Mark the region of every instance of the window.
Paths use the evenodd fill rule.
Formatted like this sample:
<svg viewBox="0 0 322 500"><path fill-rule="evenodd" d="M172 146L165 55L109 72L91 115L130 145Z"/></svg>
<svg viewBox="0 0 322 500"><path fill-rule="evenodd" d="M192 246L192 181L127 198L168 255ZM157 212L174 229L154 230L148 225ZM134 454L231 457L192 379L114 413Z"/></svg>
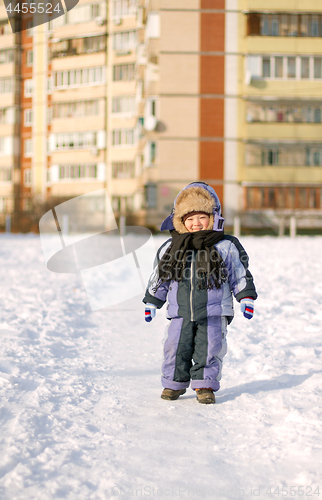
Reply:
<svg viewBox="0 0 322 500"><path fill-rule="evenodd" d="M313 150L313 165L315 166L319 166L320 164L320 151L318 150Z"/></svg>
<svg viewBox="0 0 322 500"><path fill-rule="evenodd" d="M11 77L7 77L5 78L0 78L0 94L7 93L18 92L19 88L19 85L16 79Z"/></svg>
<svg viewBox="0 0 322 500"><path fill-rule="evenodd" d="M33 110L31 109L26 109L24 113L24 125L27 126L31 126L33 122Z"/></svg>
<svg viewBox="0 0 322 500"><path fill-rule="evenodd" d="M32 139L26 139L24 142L24 156L27 157L31 157L33 154L33 143Z"/></svg>
<svg viewBox="0 0 322 500"><path fill-rule="evenodd" d="M306 165L309 166L322 166L322 148L320 147L308 147L306 150Z"/></svg>
<svg viewBox="0 0 322 500"><path fill-rule="evenodd" d="M124 64L122 65L115 65L113 68L113 81L130 81L134 80L135 74L135 65L133 64Z"/></svg>
<svg viewBox="0 0 322 500"><path fill-rule="evenodd" d="M260 34L263 36L268 36L269 34L269 25L270 27L269 19L269 15L267 15L263 14L262 16L261 14L261 30Z"/></svg>
<svg viewBox="0 0 322 500"><path fill-rule="evenodd" d="M321 79L322 77L322 61L321 57L315 57L314 60L314 78L317 79Z"/></svg>
<svg viewBox="0 0 322 500"><path fill-rule="evenodd" d="M152 116L156 116L156 101L157 100L153 99L149 102L151 102L151 114Z"/></svg>
<svg viewBox="0 0 322 500"><path fill-rule="evenodd" d="M59 165L58 171L59 173L59 180L82 179L97 179L97 164L75 164L73 165Z"/></svg>
<svg viewBox="0 0 322 500"><path fill-rule="evenodd" d="M67 17L66 15L62 15L51 21L49 21L49 28L50 30L54 30L66 24L67 24ZM78 7L74 7L73 11L74 10Z"/></svg>
<svg viewBox="0 0 322 500"><path fill-rule="evenodd" d="M113 178L134 178L135 174L135 166L134 162L113 162L112 165L112 174Z"/></svg>
<svg viewBox="0 0 322 500"><path fill-rule="evenodd" d="M156 160L156 144L155 142L151 142L150 145L150 160L151 164L154 164Z"/></svg>
<svg viewBox="0 0 322 500"><path fill-rule="evenodd" d="M146 208L151 209L153 209L157 207L157 185L152 183L150 183L145 186L145 192Z"/></svg>
<svg viewBox="0 0 322 500"><path fill-rule="evenodd" d="M0 182L8 182L12 181L12 169L10 168L1 168L0 171Z"/></svg>
<svg viewBox="0 0 322 500"><path fill-rule="evenodd" d="M0 53L0 64L6 64L14 62L14 50L12 49L8 49L4 50L1 50Z"/></svg>
<svg viewBox="0 0 322 500"><path fill-rule="evenodd" d="M148 15L145 32L146 38L159 38L160 36L160 16L159 12L156 12L150 11Z"/></svg>
<svg viewBox="0 0 322 500"><path fill-rule="evenodd" d="M51 48L52 52L52 58L67 56L71 56L102 51L105 51L106 47L106 36L102 35L97 36L92 36L81 38L66 39L58 42L53 43Z"/></svg>
<svg viewBox="0 0 322 500"><path fill-rule="evenodd" d="M274 36L279 36L279 17L278 15L274 15L272 16L271 25L271 35Z"/></svg>
<svg viewBox="0 0 322 500"><path fill-rule="evenodd" d="M307 57L301 57L301 78L304 79L308 79L310 75L310 59Z"/></svg>
<svg viewBox="0 0 322 500"><path fill-rule="evenodd" d="M309 36L309 16L307 15L303 15L301 16L300 27L301 25L300 32L300 36L305 36L305 37Z"/></svg>
<svg viewBox="0 0 322 500"><path fill-rule="evenodd" d="M295 37L299 36L299 16L295 15L291 15L290 18L290 30L289 35Z"/></svg>
<svg viewBox="0 0 322 500"><path fill-rule="evenodd" d="M96 4L89 4L79 5L75 7L67 13L67 16L62 16L53 21L53 29L64 24L72 24L85 23L90 21L94 19L99 16L105 16L105 3L98 3ZM66 18L65 22L61 21L56 26L54 22L64 17Z"/></svg>
<svg viewBox="0 0 322 500"><path fill-rule="evenodd" d="M314 188L311 188L307 189L307 198L308 202L307 204L308 208L318 208L318 203L317 190Z"/></svg>
<svg viewBox="0 0 322 500"><path fill-rule="evenodd" d="M265 13L252 12L247 15L247 34L251 36L279 36L322 37L322 14L300 14L278 13L267 14Z"/></svg>
<svg viewBox="0 0 322 500"><path fill-rule="evenodd" d="M283 78L283 57L275 57L275 78Z"/></svg>
<svg viewBox="0 0 322 500"><path fill-rule="evenodd" d="M25 169L24 172L24 185L26 186L30 186L32 183L32 170L30 169Z"/></svg>
<svg viewBox="0 0 322 500"><path fill-rule="evenodd" d="M27 21L26 24L26 36L31 37L33 36L33 30L34 32L33 25L33 21L31 20L32 21Z"/></svg>
<svg viewBox="0 0 322 500"><path fill-rule="evenodd" d="M28 66L32 66L33 64L33 50L28 50L26 53L26 65Z"/></svg>
<svg viewBox="0 0 322 500"><path fill-rule="evenodd" d="M268 188L268 207L271 208L275 208L276 204L276 197L275 188L271 187L273 188Z"/></svg>
<svg viewBox="0 0 322 500"><path fill-rule="evenodd" d="M314 122L317 123L321 123L321 108L315 108L314 111Z"/></svg>
<svg viewBox="0 0 322 500"><path fill-rule="evenodd" d="M10 34L12 34L12 30L10 24L9 24L7 19L5 20L1 20L0 23L0 36ZM13 18L12 20L11 18L11 22L14 22Z"/></svg>
<svg viewBox="0 0 322 500"><path fill-rule="evenodd" d="M73 87L78 86L89 85L102 84L105 80L105 76L104 67L93 67L89 68L85 68L80 70L60 71L55 72L54 77L54 87L59 89L60 88Z"/></svg>
<svg viewBox="0 0 322 500"><path fill-rule="evenodd" d="M6 124L6 123L10 124L15 123L19 123L19 108L15 108L11 107L13 108L0 108L0 124Z"/></svg>
<svg viewBox="0 0 322 500"><path fill-rule="evenodd" d="M282 14L280 18L281 27L281 31L280 35L283 36L289 36L290 29L289 26L290 16L286 14Z"/></svg>
<svg viewBox="0 0 322 500"><path fill-rule="evenodd" d="M262 165L278 165L278 149L263 149L262 152Z"/></svg>
<svg viewBox="0 0 322 500"><path fill-rule="evenodd" d="M294 57L287 57L287 77L290 78L295 78L296 76L296 58Z"/></svg>
<svg viewBox="0 0 322 500"><path fill-rule="evenodd" d="M307 192L306 188L299 188L299 207L302 208L306 208L307 206Z"/></svg>
<svg viewBox="0 0 322 500"><path fill-rule="evenodd" d="M310 35L313 37L318 37L320 36L319 21L319 17L321 16L316 15L312 15L311 18L311 24Z"/></svg>
<svg viewBox="0 0 322 500"><path fill-rule="evenodd" d="M127 51L132 50L136 47L137 39L137 33L135 29L131 31L119 32L114 34L113 37L113 49L116 51Z"/></svg>
<svg viewBox="0 0 322 500"><path fill-rule="evenodd" d="M32 97L34 88L34 84L32 79L26 79L24 83L24 91L25 97Z"/></svg>
<svg viewBox="0 0 322 500"><path fill-rule="evenodd" d="M50 124L52 120L53 114L53 109L52 107L48 107L47 110L46 116L47 122L47 124Z"/></svg>
<svg viewBox="0 0 322 500"><path fill-rule="evenodd" d="M121 18L127 16L135 15L137 10L137 0L113 0L113 17L116 18Z"/></svg>
<svg viewBox="0 0 322 500"><path fill-rule="evenodd" d="M5 139L4 137L0 137L0 154L4 154L5 152Z"/></svg>
<svg viewBox="0 0 322 500"><path fill-rule="evenodd" d="M97 132L77 132L73 133L59 133L54 135L55 147L56 150L71 149L81 149L92 148L97 146Z"/></svg>
<svg viewBox="0 0 322 500"><path fill-rule="evenodd" d="M134 129L119 129L117 130L113 130L112 133L112 145L114 146L129 145L133 145L134 143L135 136L134 131Z"/></svg>
<svg viewBox="0 0 322 500"><path fill-rule="evenodd" d="M248 143L246 146L245 151L245 164L248 166L290 166L294 167L315 166L322 167L322 145L316 145L313 147L304 143L291 145L286 143L281 143L275 146Z"/></svg>
<svg viewBox="0 0 322 500"><path fill-rule="evenodd" d="M262 62L262 72L263 78L270 78L271 74L270 69L270 58L263 57Z"/></svg>
<svg viewBox="0 0 322 500"><path fill-rule="evenodd" d="M282 56L278 55L274 56L264 56L249 54L247 57L246 82L249 84L248 78L250 77L250 81L254 78L274 79L281 78L295 80L306 79L310 80L317 79L322 79L322 57L308 56Z"/></svg>

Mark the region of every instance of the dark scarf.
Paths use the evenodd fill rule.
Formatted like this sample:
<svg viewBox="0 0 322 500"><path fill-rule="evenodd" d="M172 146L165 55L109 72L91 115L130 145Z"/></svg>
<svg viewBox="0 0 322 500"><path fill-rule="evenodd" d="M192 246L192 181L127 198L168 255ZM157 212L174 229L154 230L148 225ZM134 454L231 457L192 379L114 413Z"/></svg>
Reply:
<svg viewBox="0 0 322 500"><path fill-rule="evenodd" d="M158 266L159 278L157 283L153 290L156 291L165 281L172 280L180 282L184 279L184 272L187 262L191 261L193 255L193 251L197 249L196 262L196 273L198 280L198 289L213 289L213 284L218 290L227 279L227 272L222 258L214 245L223 239L224 235L224 231L203 230L191 233L190 232L181 234L174 230L170 231L172 238L172 243L161 259Z"/></svg>

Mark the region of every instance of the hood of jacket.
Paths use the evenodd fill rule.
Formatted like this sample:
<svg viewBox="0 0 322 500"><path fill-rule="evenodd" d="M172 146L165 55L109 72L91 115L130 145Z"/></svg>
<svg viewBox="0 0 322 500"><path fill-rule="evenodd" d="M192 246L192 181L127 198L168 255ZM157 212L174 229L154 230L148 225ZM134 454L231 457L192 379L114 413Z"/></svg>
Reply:
<svg viewBox="0 0 322 500"><path fill-rule="evenodd" d="M224 220L221 214L221 205L217 194L213 188L207 184L202 182L193 182L181 190L176 197L174 201L174 205L171 214L161 223L161 231L169 230L170 231L175 229L177 231L181 234L188 232L183 222L183 217L187 214L193 212L204 212L210 215L210 219L208 229L212 229L215 231L223 231Z"/></svg>

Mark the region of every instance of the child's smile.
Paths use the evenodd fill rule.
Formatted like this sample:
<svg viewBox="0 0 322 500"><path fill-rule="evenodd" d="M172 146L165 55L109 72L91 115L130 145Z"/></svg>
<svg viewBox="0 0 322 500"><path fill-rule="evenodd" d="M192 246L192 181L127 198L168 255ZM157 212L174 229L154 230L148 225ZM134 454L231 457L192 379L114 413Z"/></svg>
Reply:
<svg viewBox="0 0 322 500"><path fill-rule="evenodd" d="M185 220L184 224L186 228L189 232L194 232L207 229L209 224L210 218L207 214L196 214L189 217Z"/></svg>

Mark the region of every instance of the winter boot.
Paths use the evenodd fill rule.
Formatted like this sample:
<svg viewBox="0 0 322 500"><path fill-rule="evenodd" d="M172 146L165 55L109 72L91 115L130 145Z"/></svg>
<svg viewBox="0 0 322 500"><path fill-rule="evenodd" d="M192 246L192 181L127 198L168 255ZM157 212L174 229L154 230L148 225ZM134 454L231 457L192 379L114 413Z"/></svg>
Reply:
<svg viewBox="0 0 322 500"><path fill-rule="evenodd" d="M179 396L185 394L186 390L187 389L178 390L174 390L166 388L165 388L162 393L161 396L162 399L169 400L175 400L179 398Z"/></svg>
<svg viewBox="0 0 322 500"><path fill-rule="evenodd" d="M208 388L203 388L199 389L196 389L196 393L198 402L204 404L214 404L215 402L215 396L212 389Z"/></svg>

